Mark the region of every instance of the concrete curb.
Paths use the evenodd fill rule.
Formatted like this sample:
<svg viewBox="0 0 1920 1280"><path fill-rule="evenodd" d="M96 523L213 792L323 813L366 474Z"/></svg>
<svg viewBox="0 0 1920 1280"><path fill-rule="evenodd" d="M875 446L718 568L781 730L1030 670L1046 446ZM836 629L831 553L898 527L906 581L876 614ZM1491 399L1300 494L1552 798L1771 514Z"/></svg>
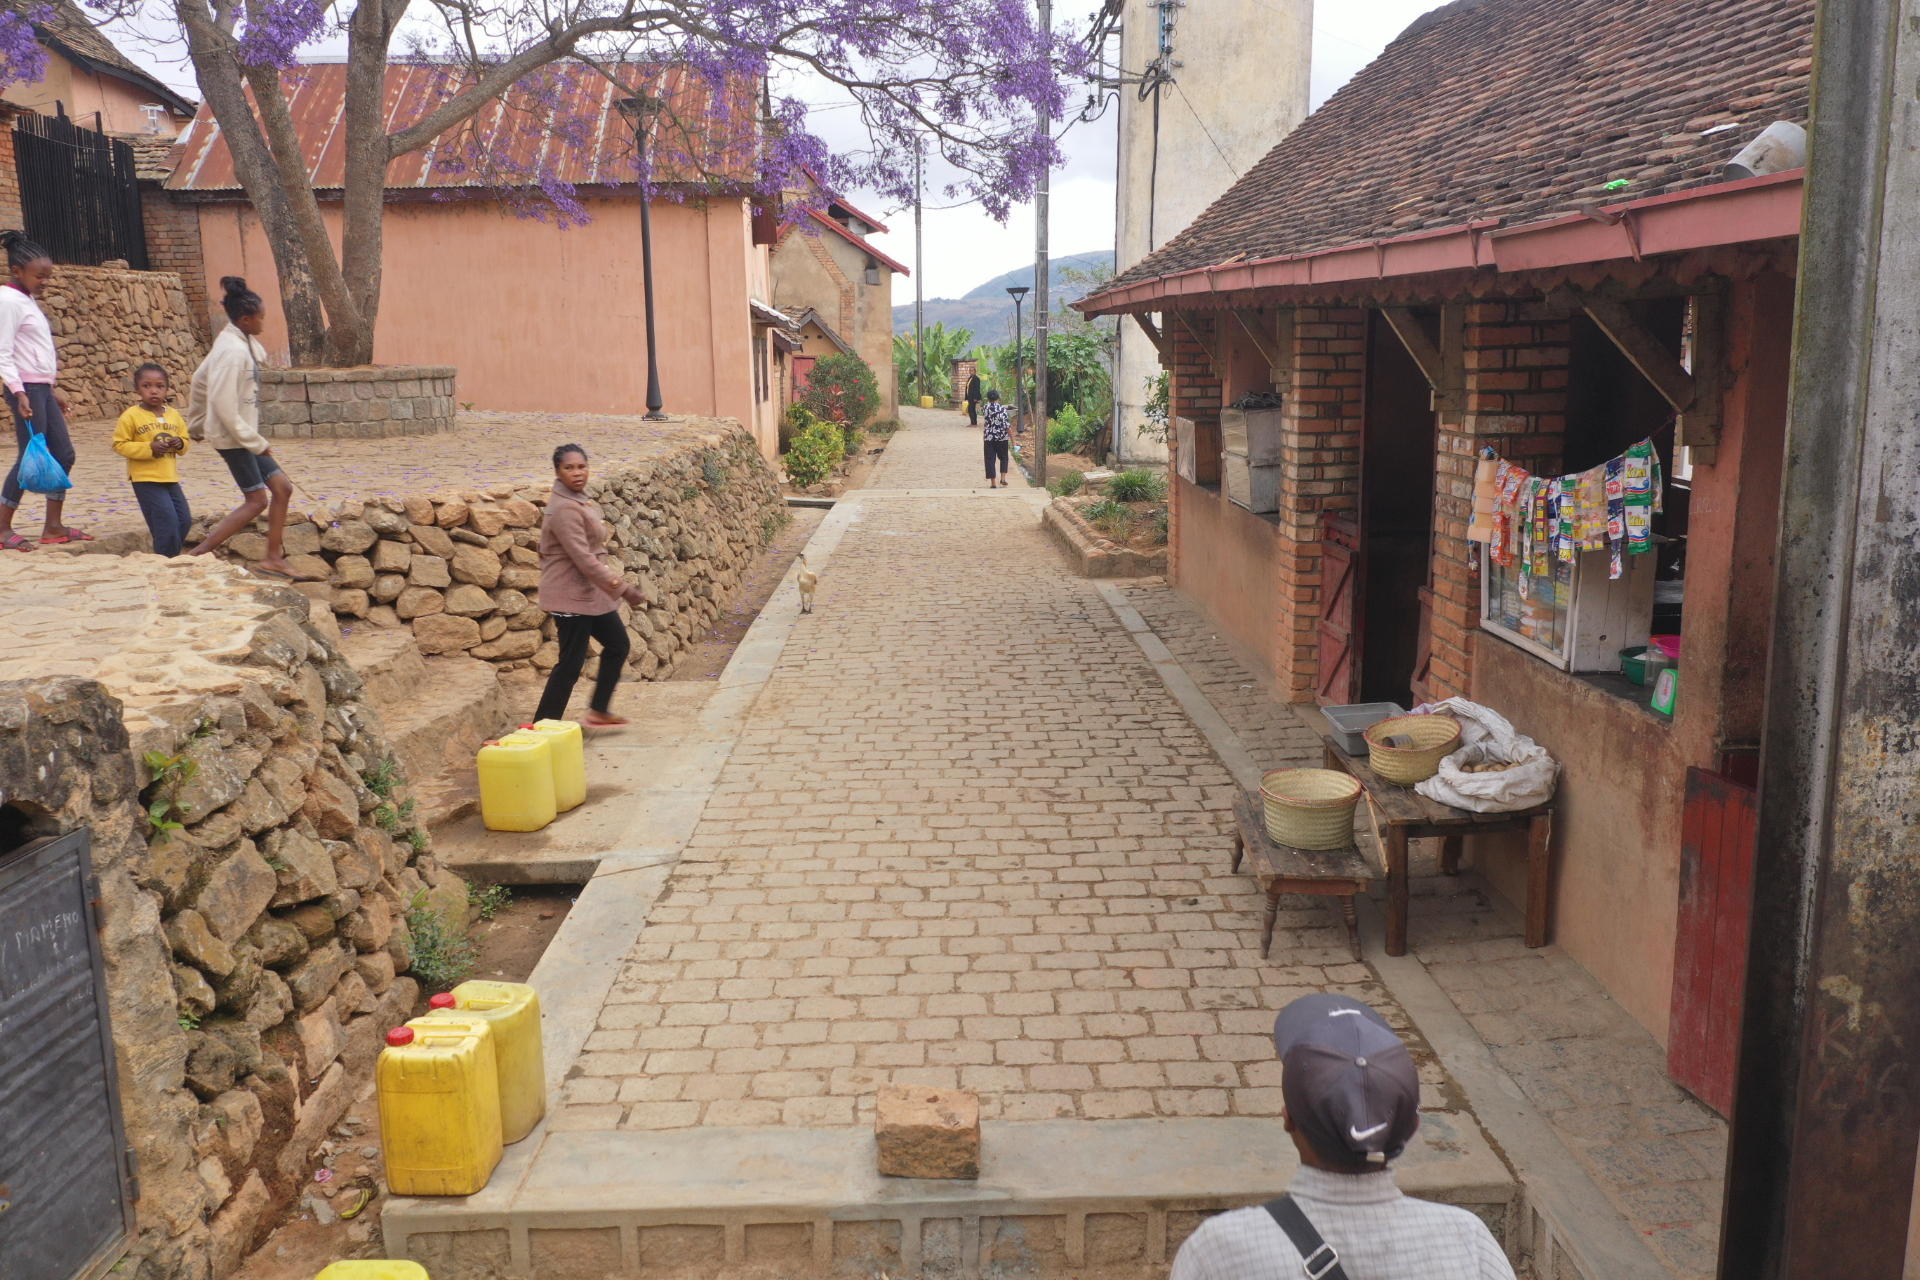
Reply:
<svg viewBox="0 0 1920 1280"><path fill-rule="evenodd" d="M1671 1280L1668 1272L1528 1101L1421 962L1415 956L1389 957L1384 949L1384 921L1371 899L1358 898L1364 957L1462 1089L1473 1114L1512 1167L1524 1190L1523 1216L1508 1250L1531 1253L1537 1274L1553 1277L1576 1273L1585 1280ZM1117 618L1159 672L1168 689L1241 787L1258 787L1262 772L1235 732L1116 585L1095 583Z"/></svg>

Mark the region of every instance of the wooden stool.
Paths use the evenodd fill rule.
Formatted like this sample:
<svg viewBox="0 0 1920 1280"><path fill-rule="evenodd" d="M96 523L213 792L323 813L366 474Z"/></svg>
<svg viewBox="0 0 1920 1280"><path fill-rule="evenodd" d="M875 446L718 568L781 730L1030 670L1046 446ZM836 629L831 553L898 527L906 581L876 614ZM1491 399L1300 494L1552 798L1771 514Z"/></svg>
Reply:
<svg viewBox="0 0 1920 1280"><path fill-rule="evenodd" d="M1272 841L1264 823L1264 801L1257 790L1242 791L1235 805L1236 831L1232 869L1237 875L1244 856L1251 859L1253 872L1265 892L1267 900L1263 926L1262 956L1269 956L1279 900L1283 894L1339 895L1351 954L1356 961L1362 957L1353 895L1364 892L1373 873L1355 845L1335 850L1304 850Z"/></svg>

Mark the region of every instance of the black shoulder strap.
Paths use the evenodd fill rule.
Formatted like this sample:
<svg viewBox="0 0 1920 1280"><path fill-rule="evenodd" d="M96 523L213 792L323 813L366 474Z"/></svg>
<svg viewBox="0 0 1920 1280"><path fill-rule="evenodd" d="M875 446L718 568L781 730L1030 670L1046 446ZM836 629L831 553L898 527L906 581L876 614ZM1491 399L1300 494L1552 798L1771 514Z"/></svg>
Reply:
<svg viewBox="0 0 1920 1280"><path fill-rule="evenodd" d="M1303 1269L1308 1280L1348 1280L1336 1251L1326 1243L1304 1212L1290 1197L1284 1195L1262 1206L1287 1235L1303 1259Z"/></svg>

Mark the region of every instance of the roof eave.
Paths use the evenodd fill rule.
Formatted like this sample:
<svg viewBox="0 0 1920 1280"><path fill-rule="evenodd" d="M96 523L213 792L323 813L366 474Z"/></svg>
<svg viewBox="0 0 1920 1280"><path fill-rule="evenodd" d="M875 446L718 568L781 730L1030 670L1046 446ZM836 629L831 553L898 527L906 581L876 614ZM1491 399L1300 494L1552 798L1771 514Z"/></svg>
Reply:
<svg viewBox="0 0 1920 1280"><path fill-rule="evenodd" d="M1199 268L1168 274L1090 296L1070 305L1089 316L1154 310L1170 299L1277 287L1318 285L1467 269L1519 271L1672 253L1736 243L1798 236L1804 169L1793 170L1598 207L1601 218L1578 212L1502 229L1494 218L1395 237L1363 241L1305 253Z"/></svg>
<svg viewBox="0 0 1920 1280"><path fill-rule="evenodd" d="M893 270L903 275L911 276L911 270L863 238L817 210L809 210L813 219L864 251L885 263Z"/></svg>

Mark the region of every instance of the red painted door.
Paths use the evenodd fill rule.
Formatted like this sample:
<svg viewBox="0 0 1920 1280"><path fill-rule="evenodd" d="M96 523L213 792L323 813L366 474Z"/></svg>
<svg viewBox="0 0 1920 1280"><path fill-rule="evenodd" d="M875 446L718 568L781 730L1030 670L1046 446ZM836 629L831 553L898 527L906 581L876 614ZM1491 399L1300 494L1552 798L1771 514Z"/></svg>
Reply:
<svg viewBox="0 0 1920 1280"><path fill-rule="evenodd" d="M1669 1040L1669 1072L1672 1079L1725 1117L1730 1113L1733 1097L1748 938L1757 808L1757 792L1710 771L1689 767L1683 820L1679 910Z"/></svg>
<svg viewBox="0 0 1920 1280"><path fill-rule="evenodd" d="M1359 701L1362 612L1358 603L1363 598L1364 558L1358 522L1351 513L1329 512L1323 516L1317 698L1320 705L1344 705Z"/></svg>
<svg viewBox="0 0 1920 1280"><path fill-rule="evenodd" d="M809 383L811 371L815 363L816 357L799 355L795 355L792 359L793 393L796 398L806 389Z"/></svg>

